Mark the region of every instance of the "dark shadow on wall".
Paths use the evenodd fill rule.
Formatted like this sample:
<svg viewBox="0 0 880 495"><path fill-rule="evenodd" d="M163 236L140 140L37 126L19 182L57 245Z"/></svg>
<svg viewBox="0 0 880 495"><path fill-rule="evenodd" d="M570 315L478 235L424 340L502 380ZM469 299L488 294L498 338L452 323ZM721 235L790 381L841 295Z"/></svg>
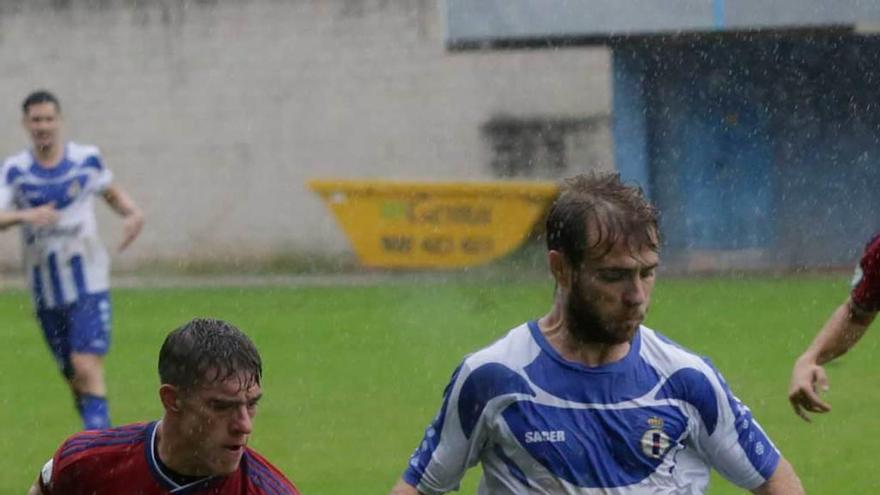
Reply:
<svg viewBox="0 0 880 495"><path fill-rule="evenodd" d="M481 133L491 149L490 169L493 175L500 178L556 178L603 165L598 158L603 155L597 148L601 145L598 138L603 131L607 131L610 119L608 115L596 115L578 118L542 117L518 117L499 115L493 117L481 127Z"/></svg>

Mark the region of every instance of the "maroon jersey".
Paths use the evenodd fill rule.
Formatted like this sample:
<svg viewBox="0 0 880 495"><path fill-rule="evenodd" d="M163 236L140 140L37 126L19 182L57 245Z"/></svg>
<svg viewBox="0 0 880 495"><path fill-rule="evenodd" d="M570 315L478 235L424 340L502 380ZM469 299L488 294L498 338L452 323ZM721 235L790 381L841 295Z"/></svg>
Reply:
<svg viewBox="0 0 880 495"><path fill-rule="evenodd" d="M880 234L877 234L868 244L865 249L854 277L853 282L851 296L854 303L860 308L866 311L874 312L880 310Z"/></svg>
<svg viewBox="0 0 880 495"><path fill-rule="evenodd" d="M40 477L41 487L45 495L105 495L117 494L138 495L163 495L167 494L194 495L208 494L217 495L299 495L298 491L290 481L265 459L250 448L246 448L238 469L230 475L199 480L186 485L179 485L163 473L154 454L157 422L133 424L105 430L85 431L74 435L64 442L44 469Z"/></svg>

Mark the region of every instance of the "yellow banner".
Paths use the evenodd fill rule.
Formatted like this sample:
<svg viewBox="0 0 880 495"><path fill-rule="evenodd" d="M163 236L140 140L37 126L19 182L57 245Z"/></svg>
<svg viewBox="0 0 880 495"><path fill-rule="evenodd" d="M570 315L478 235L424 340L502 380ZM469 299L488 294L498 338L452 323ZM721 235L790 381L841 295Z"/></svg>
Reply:
<svg viewBox="0 0 880 495"><path fill-rule="evenodd" d="M377 267L446 268L478 265L507 254L521 245L558 193L558 186L552 182L446 182L440 183L369 180L313 180L308 183L310 189L318 193L334 214L348 237L359 260L364 266Z"/></svg>

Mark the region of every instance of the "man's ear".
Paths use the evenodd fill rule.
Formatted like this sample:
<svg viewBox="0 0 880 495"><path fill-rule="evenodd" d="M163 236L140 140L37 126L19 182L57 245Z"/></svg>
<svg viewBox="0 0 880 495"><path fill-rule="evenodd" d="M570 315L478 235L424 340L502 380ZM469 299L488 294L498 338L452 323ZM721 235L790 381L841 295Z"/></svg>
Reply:
<svg viewBox="0 0 880 495"><path fill-rule="evenodd" d="M180 411L181 407L181 393L179 388L173 385L167 384L161 384L159 391L159 395L163 406L167 413L176 413Z"/></svg>
<svg viewBox="0 0 880 495"><path fill-rule="evenodd" d="M552 274L558 287L565 289L570 289L572 278L572 271L568 260L562 252L554 250L550 250L548 253L548 262Z"/></svg>

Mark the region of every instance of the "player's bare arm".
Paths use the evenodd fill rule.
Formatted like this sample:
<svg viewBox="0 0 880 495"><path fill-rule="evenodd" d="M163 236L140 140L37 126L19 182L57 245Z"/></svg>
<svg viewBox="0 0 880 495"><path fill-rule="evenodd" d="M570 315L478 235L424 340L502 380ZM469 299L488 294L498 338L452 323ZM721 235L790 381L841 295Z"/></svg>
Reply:
<svg viewBox="0 0 880 495"><path fill-rule="evenodd" d="M27 495L44 495L42 490L41 487L39 475L38 477L30 488L27 493Z"/></svg>
<svg viewBox="0 0 880 495"><path fill-rule="evenodd" d="M23 223L26 223L38 226L42 226L51 225L57 223L59 219L59 215L53 204L48 204L37 207L28 209L8 211L0 211L0 230Z"/></svg>
<svg viewBox="0 0 880 495"><path fill-rule="evenodd" d="M404 480L400 479L397 483L392 489L389 495L422 495L417 490L417 489L408 484Z"/></svg>
<svg viewBox="0 0 880 495"><path fill-rule="evenodd" d="M810 421L807 412L816 413L824 413L831 411L831 406L820 397L819 393L828 389L828 378L822 365L844 354L856 344L876 316L876 312L868 312L861 309L849 298L837 308L806 351L799 357L794 366L789 391L789 400L796 414L806 421Z"/></svg>
<svg viewBox="0 0 880 495"><path fill-rule="evenodd" d="M118 214L124 218L123 229L123 239L118 248L119 251L123 251L135 240L142 230L144 222L144 217L142 212L127 192L120 187L115 185L109 185L103 193L103 197L111 208Z"/></svg>
<svg viewBox="0 0 880 495"><path fill-rule="evenodd" d="M793 469L791 465L786 459L782 458L772 476L762 485L751 492L757 495L803 495L805 492L799 479Z"/></svg>

